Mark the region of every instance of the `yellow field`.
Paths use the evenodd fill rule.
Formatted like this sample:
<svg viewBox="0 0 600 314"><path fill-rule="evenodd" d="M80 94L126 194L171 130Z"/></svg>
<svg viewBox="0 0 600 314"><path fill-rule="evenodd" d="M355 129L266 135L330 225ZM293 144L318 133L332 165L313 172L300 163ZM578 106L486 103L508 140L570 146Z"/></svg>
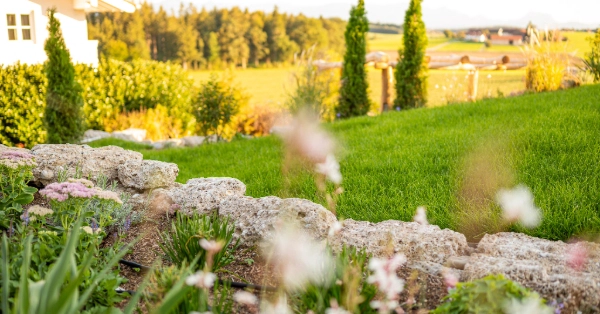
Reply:
<svg viewBox="0 0 600 314"><path fill-rule="evenodd" d="M295 69L291 68L237 70L233 72L235 82L251 96L250 103L257 103L279 105L284 103L287 95L291 90L293 81L291 73ZM458 71L430 70L429 75L429 106L438 106L453 102L464 100L467 88L466 81L466 72ZM518 91L524 90L524 71L480 71L478 97L497 97L499 91L506 95ZM369 68L368 74L370 87L370 94L375 104L379 105L381 94L381 71ZM191 72L192 77L198 82L207 80L212 72L204 71ZM221 75L222 71L217 73Z"/></svg>
<svg viewBox="0 0 600 314"><path fill-rule="evenodd" d="M368 33L368 43L367 43L369 51L397 51L402 44L402 34L388 34L372 33ZM428 40L428 47L431 48L446 42L449 40L444 37L430 37Z"/></svg>

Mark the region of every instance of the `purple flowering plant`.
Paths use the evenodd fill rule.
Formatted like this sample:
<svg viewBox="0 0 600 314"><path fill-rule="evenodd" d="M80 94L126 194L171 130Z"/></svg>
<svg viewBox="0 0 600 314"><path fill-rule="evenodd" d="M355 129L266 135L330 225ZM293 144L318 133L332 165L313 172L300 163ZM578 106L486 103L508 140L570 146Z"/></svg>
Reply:
<svg viewBox="0 0 600 314"><path fill-rule="evenodd" d="M36 165L33 155L23 151L15 150L0 151L0 213L3 213L0 217L0 227L7 228L10 221L17 219L23 211L22 206L32 202L37 189L26 184L33 178L32 170Z"/></svg>

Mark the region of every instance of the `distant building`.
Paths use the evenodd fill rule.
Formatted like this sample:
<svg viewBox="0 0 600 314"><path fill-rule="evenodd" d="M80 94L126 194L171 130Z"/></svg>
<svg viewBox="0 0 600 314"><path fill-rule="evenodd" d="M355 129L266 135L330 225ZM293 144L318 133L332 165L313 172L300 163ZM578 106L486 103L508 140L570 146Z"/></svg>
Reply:
<svg viewBox="0 0 600 314"><path fill-rule="evenodd" d="M47 26L48 22L47 9L55 7L57 12L56 16L60 22L63 36L74 63L83 63L95 65L98 63L98 40L88 40L88 34L86 16L86 12L105 12L109 11L134 12L136 7L132 0L0 0L0 64L12 64L18 62L31 64L42 63L47 59L44 49L44 44L48 36Z"/></svg>
<svg viewBox="0 0 600 314"><path fill-rule="evenodd" d="M466 41L477 42L485 42L487 39L485 35L481 32L477 31L470 31L465 35L465 39Z"/></svg>
<svg viewBox="0 0 600 314"><path fill-rule="evenodd" d="M516 35L504 34L502 35L492 35L490 36L490 40L491 44L496 45L522 45L523 43L523 36L519 35Z"/></svg>

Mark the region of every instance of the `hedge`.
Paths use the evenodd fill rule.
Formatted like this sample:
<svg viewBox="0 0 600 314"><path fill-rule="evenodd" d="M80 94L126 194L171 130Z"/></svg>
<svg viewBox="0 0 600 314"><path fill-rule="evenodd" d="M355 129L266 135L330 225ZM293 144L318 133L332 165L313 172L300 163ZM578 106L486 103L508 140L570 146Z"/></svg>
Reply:
<svg viewBox="0 0 600 314"><path fill-rule="evenodd" d="M80 64L76 65L76 79L83 89L84 107L87 128L112 131L118 128L118 117L124 113L154 108L158 106L167 108L169 114L181 129L179 134L189 134L195 130L195 121L191 107L194 91L193 81L180 66L163 62L141 60L128 63L111 60L102 60L97 68ZM0 66L0 143L7 145L23 144L28 147L45 142L46 135L42 125L47 81L41 65L14 64L16 65Z"/></svg>

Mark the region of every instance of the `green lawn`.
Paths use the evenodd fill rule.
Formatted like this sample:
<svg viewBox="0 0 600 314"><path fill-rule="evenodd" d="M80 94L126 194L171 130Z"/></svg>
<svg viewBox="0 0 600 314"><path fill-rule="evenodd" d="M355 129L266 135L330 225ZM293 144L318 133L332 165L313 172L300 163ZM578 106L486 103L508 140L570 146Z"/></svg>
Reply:
<svg viewBox="0 0 600 314"><path fill-rule="evenodd" d="M476 51L476 52L480 51L485 50L485 47L483 43L469 42L462 42L458 41L456 42L451 42L444 46L438 49L437 51L445 51L454 52L452 51L463 52Z"/></svg>
<svg viewBox="0 0 600 314"><path fill-rule="evenodd" d="M490 99L474 103L390 113L375 117L360 117L327 125L343 144L344 151L341 158L344 192L339 201L338 214L343 217L377 222L389 219L411 220L417 206L427 205L430 222L444 228L458 228L458 213L461 208L457 199L463 177L463 166L470 152L481 151L515 169L512 184L522 183L532 188L536 205L542 209L544 214L542 225L525 233L551 239L564 239L587 232L600 232L600 101L600 84L563 91L508 98ZM291 191L284 192L282 188L281 160L282 154L280 142L275 136L202 146L191 149L168 149L161 151L140 150L146 158L178 163L180 170L179 183L197 177L224 176L237 178L247 184L247 194L256 197L271 195L285 195L317 200L313 180L307 176L301 177L301 183ZM495 146L497 150L487 151L484 144ZM91 146L106 145L111 142L106 140Z"/></svg>

